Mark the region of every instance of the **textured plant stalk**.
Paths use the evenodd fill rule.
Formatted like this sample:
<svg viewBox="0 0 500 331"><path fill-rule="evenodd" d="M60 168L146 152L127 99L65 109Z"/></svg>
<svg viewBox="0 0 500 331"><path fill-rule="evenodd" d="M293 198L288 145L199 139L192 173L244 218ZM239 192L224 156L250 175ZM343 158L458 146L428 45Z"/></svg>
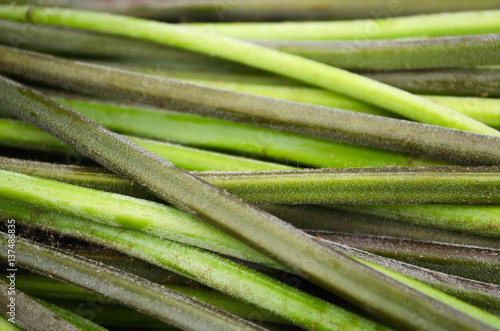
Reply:
<svg viewBox="0 0 500 331"><path fill-rule="evenodd" d="M449 13L411 16L411 17L373 19L354 21L310 22L262 23L215 23L209 24L203 23L189 25L206 31L237 38L260 39L314 40L357 40L420 37L430 37L479 34L496 33L500 32L500 10L490 10L488 11Z"/></svg>
<svg viewBox="0 0 500 331"><path fill-rule="evenodd" d="M122 16L74 10L53 9L47 14L48 8L19 6L4 6L0 10L0 17L13 20L77 28L146 40L193 51L237 62L289 77L361 100L421 122L491 135L500 136L500 132L452 110L428 101L422 98L382 83L307 59L249 43L189 28Z"/></svg>
<svg viewBox="0 0 500 331"><path fill-rule="evenodd" d="M319 329L350 329L385 330L386 328L285 284L229 260L203 250L156 237L137 231L128 231L78 218L52 213L37 212L35 208L0 200L3 217L9 217L41 229L48 229L69 236L105 246L146 261L180 274L233 297L255 305L264 310L263 314L274 313L306 329L310 329L314 326ZM34 211L37 217L32 217Z"/></svg>
<svg viewBox="0 0 500 331"><path fill-rule="evenodd" d="M500 221L500 206L477 206L457 205L453 206L447 205L358 205L354 207L347 205L336 205L333 207L343 210L353 211L367 215L378 216L399 221L462 232L467 232L471 231L475 234L497 238L500 238L500 228L498 225Z"/></svg>
<svg viewBox="0 0 500 331"><path fill-rule="evenodd" d="M285 205L257 205L261 208L301 229L316 231L322 231L339 232L349 234L360 234L391 237L392 238L417 240L418 241L427 241L431 240L435 242L490 249L500 250L500 241L493 237L489 237L474 235L466 233L431 227L414 224L407 222L402 222L386 219L379 217L366 215L323 207L298 205L297 206Z"/></svg>
<svg viewBox="0 0 500 331"><path fill-rule="evenodd" d="M458 167L412 168L398 167L396 168L387 168L298 170L282 172L244 172L234 173L210 172L196 175L210 183L227 191L251 203L298 204L324 204L333 203L356 204L415 204L468 204L493 205L500 204L500 167L483 167L475 168Z"/></svg>
<svg viewBox="0 0 500 331"><path fill-rule="evenodd" d="M500 38L498 34L465 36L372 41L367 40L351 41L253 41L251 42L341 68L365 70L474 67L480 65L497 64L497 55L500 50ZM149 58L160 60L171 59L181 62L192 61L196 63L202 62L216 66L227 66L224 62L190 52L170 48L149 42L93 33L77 30L60 29L48 26L37 26L33 37L25 37L31 26L24 23L0 20L0 27L4 32L0 37L0 42L5 45L58 54L121 58L126 57Z"/></svg>
<svg viewBox="0 0 500 331"><path fill-rule="evenodd" d="M269 170L274 169L281 170L294 169L294 167L268 162L202 150L133 136L127 136L126 138L144 148L154 153L160 157L168 160L180 167L189 170L207 171L214 170ZM30 124L12 120L0 119L0 145L25 149L36 150L60 154L75 155L81 155L75 150L59 140Z"/></svg>
<svg viewBox="0 0 500 331"><path fill-rule="evenodd" d="M362 204L415 204L468 204L493 205L500 204L499 196L500 184L500 169L496 167L458 167L400 168L387 168L300 170L281 172L215 172L195 173L196 176L251 203L262 204L326 204L331 203ZM0 168L35 175L101 190L111 190L115 192L126 192L130 184L125 180L100 169L57 166L50 167L34 164L34 170L26 169L27 164L15 163L6 161ZM132 196L148 197L141 189L130 188ZM96 184L92 184L95 175L100 177ZM420 194L424 191L425 195Z"/></svg>
<svg viewBox="0 0 500 331"><path fill-rule="evenodd" d="M74 217L68 217L51 213L39 213L36 218L31 217L30 208L18 204L14 204L3 201L3 214L20 219L39 228L53 230L59 233L73 236L96 243L100 242L108 246L125 252L129 254L138 256L151 262L168 268L169 264L165 259L165 253L173 250L166 250L165 245L160 245L158 240L138 233L132 234L133 246L126 235L133 232L114 232L104 231L105 235L101 236L106 226L91 222L86 222ZM498 319L474 307L466 305L438 292L430 290L430 295L441 300L445 300L456 308L484 321L492 326L497 326ZM495 299L494 288L475 283L476 293L482 293L481 300L490 301ZM248 288L249 282L253 283L261 278L247 273L251 280L247 279L244 286L245 290L251 293L250 298L262 293L253 288ZM469 292L473 289L465 290L466 284L457 279L451 287L457 293ZM229 279L231 286L222 286L223 292L238 290L238 281ZM195 265L194 261L197 255L190 251L187 263L191 271ZM201 282L206 284L212 280L207 274L207 269L203 268ZM271 304L269 300L275 296L269 296L269 289L264 289L263 294L263 302ZM223 271L224 277L219 275L215 280L220 283L221 278L226 279L235 272L232 266L233 272ZM355 256L362 254L366 256L371 254L365 253L352 249L348 249L349 253ZM176 258L176 269L184 266L183 259ZM327 242L329 245L338 246L337 250L346 251L345 246ZM288 298L285 305L290 309L294 307ZM338 315L335 321L335 325L339 325L339 320L345 320ZM410 282L413 288L419 288L421 284ZM420 273L420 277L429 280L429 275ZM298 313L302 317L310 315L304 315L305 311L303 310ZM155 247L148 250L141 244L147 242L146 247ZM368 325L357 325L361 328L371 327ZM445 288L450 287L450 284L440 284ZM209 268L211 275L214 269ZM431 275L430 278L436 278L436 275ZM399 266L403 270L408 268ZM269 279L265 283L269 286ZM274 291L278 290L274 284ZM191 278L195 277L190 272ZM434 284L439 283L434 279ZM160 254L161 258L155 257ZM350 318L349 315L343 318ZM372 260L368 256L368 261ZM346 314L340 312L342 316ZM341 326L346 325L342 322ZM276 305L271 307L275 309Z"/></svg>
<svg viewBox="0 0 500 331"><path fill-rule="evenodd" d="M399 71L384 73L376 73L366 72L365 74L375 79L379 79L398 87L432 95L419 95L429 100L449 108L495 128L500 127L500 103L498 99L486 99L485 96L499 96L500 79L498 73L495 69L474 69L460 70L451 69L446 71ZM279 80L271 76L256 75L255 73L241 75L225 72L216 72L209 68L180 70L172 65L138 66L107 61L98 61L103 65L166 78L173 78L192 83L280 99L354 111L375 115L396 118L402 118L401 116L372 105L329 91L311 87L291 85L289 81ZM440 96L439 94L474 96L479 97L460 97Z"/></svg>
<svg viewBox="0 0 500 331"><path fill-rule="evenodd" d="M308 233L317 238L320 238L363 250L367 252L405 262L425 268L469 279L500 285L500 250L488 249L484 249L476 247L439 243L432 241L419 241L367 235L334 233L323 231L309 231Z"/></svg>
<svg viewBox="0 0 500 331"><path fill-rule="evenodd" d="M133 101L177 109L181 109L245 123L307 135L319 138L386 149L461 163L491 165L500 164L500 148L495 148L500 142L500 138L496 137L414 123L303 104L215 89L143 75L103 68L12 49L0 47L0 70L5 70L15 75L48 83L67 89L114 98L119 98L124 101ZM178 98L184 94L183 102L171 100L174 96ZM228 110L236 107L243 108L236 112Z"/></svg>
<svg viewBox="0 0 500 331"><path fill-rule="evenodd" d="M51 330L72 331L80 330L51 310L46 308L27 295L15 289L15 285L13 290L9 287L10 285L1 280L0 283L0 300L1 308L0 312L3 318L8 319L12 317L7 314L10 310L9 304L11 304L10 298L15 298L15 304L14 308L15 317L13 318L15 325L9 322L13 328L8 327L1 330L10 330L8 329L18 330L21 328L28 331L47 331ZM2 243L2 258L7 259L8 243L8 236L3 233L0 236ZM16 291L14 296L7 295L11 291ZM20 247L16 243L16 248ZM99 330L95 328L92 330Z"/></svg>
<svg viewBox="0 0 500 331"><path fill-rule="evenodd" d="M109 104L90 103L64 100L63 104L94 120L105 127L118 133L133 135L128 138L158 155L187 170L284 170L296 167L337 167L398 166L437 165L445 163L386 151L345 144L220 120L207 118L186 114L161 112L153 110L131 107L121 107ZM69 148L58 140L29 124L16 121L0 119L0 144L27 149L47 150L60 153L68 153ZM245 154L286 164L287 166L198 150L139 138L134 136L147 137L156 140L169 141L199 148L223 151L235 154ZM199 133L194 136L191 132Z"/></svg>
<svg viewBox="0 0 500 331"><path fill-rule="evenodd" d="M57 305L52 304L39 299L35 299L38 303L59 316L77 328L77 330L86 331L105 331L108 330L95 323Z"/></svg>
<svg viewBox="0 0 500 331"><path fill-rule="evenodd" d="M7 79L1 79L0 102L6 109L19 115L26 120L32 121L105 166L144 186L161 198L197 216L308 279L312 282L393 323L411 328L422 327L433 329L455 325L465 328L475 329L480 325L486 326L482 321L459 314L457 310L398 282L342 254L328 249L300 231L267 213L257 209L189 174L118 135L112 133L96 123L57 103L37 92ZM413 315L415 311L419 312L418 316Z"/></svg>
<svg viewBox="0 0 500 331"><path fill-rule="evenodd" d="M444 95L485 97L500 98L500 70L496 69L457 69L453 70L438 71L440 70L391 72L385 73L366 73L367 77L377 80L413 93L421 94Z"/></svg>

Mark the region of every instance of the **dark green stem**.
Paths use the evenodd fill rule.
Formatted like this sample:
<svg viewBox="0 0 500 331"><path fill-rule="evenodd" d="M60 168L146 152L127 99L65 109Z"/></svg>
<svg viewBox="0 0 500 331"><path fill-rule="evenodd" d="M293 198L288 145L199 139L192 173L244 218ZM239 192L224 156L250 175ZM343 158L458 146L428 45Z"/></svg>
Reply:
<svg viewBox="0 0 500 331"><path fill-rule="evenodd" d="M45 82L72 90L131 101L136 101L153 105L187 110L198 113L316 137L419 155L460 163L489 165L500 164L500 138L468 132L339 110L291 102L222 90L150 76L121 71L65 60L59 60L53 57L0 47L0 70L17 76Z"/></svg>

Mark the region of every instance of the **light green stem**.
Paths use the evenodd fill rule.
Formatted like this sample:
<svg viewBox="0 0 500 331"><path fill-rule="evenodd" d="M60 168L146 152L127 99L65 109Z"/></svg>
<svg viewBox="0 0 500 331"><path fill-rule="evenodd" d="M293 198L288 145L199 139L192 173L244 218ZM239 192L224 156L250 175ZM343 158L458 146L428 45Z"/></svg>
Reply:
<svg viewBox="0 0 500 331"><path fill-rule="evenodd" d="M367 215L381 216L389 219L445 229L463 232L472 232L479 235L500 238L500 206L478 206L456 205L452 206L448 205L363 205L351 206L345 205L341 206L337 205L333 208L338 208L344 210L348 210Z"/></svg>
<svg viewBox="0 0 500 331"><path fill-rule="evenodd" d="M241 157L218 153L162 142L131 136L127 136L127 138L140 146L173 163L187 170L207 171L214 170L224 170L228 171L249 170L259 171L260 170L286 170L295 169L293 167ZM0 119L0 145L7 146L66 154L71 155L79 153L58 139L46 133L32 125L23 122L12 120Z"/></svg>
<svg viewBox="0 0 500 331"><path fill-rule="evenodd" d="M286 76L344 94L391 111L420 122L496 136L500 136L500 132L452 110L398 89L352 73L293 55L249 43L186 27L115 15L75 10L40 8L21 6L9 6L1 5L0 10L0 17L13 20L26 21L36 24L45 24L71 27L147 40L163 44L223 58ZM499 21L495 15L494 24L497 25Z"/></svg>
<svg viewBox="0 0 500 331"><path fill-rule="evenodd" d="M330 167L403 166L434 165L445 164L444 162L409 156L393 152L346 144L263 128L221 120L173 112L165 112L137 106L127 106L95 101L88 101L71 98L54 98L58 101L118 133L177 143L238 154L242 153L287 164L288 166L253 160L245 158L214 153L132 137L133 141L162 157L185 169L198 171L211 170L235 171L242 170L286 170L295 167ZM0 143L25 148L44 148L67 152L60 141L28 124L0 119Z"/></svg>
<svg viewBox="0 0 500 331"><path fill-rule="evenodd" d="M215 23L211 24L203 23L189 25L214 33L238 38L259 39L317 40L359 40L422 37L429 37L496 33L500 33L500 10L495 10L482 11L449 13L390 18L347 21L319 22L256 23Z"/></svg>

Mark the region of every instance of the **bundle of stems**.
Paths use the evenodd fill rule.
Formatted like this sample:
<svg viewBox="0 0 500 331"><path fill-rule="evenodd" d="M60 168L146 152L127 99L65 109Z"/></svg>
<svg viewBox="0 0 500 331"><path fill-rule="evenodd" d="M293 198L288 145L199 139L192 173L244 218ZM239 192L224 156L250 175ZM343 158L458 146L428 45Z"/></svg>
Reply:
<svg viewBox="0 0 500 331"><path fill-rule="evenodd" d="M251 207L230 195L190 175L123 138L106 130L94 122L60 105L39 93L6 79L1 79L2 90L11 95L9 99L2 97L2 104L9 110L39 125L111 169L146 187L163 199L192 213L264 253L319 285L369 310L403 325L414 327L418 324L425 323L449 325L454 324L473 329L485 322L477 319L457 318L458 309L442 303L430 297L428 291L419 292L392 278L388 278L372 267L358 262L346 256L317 243L309 237L268 214ZM408 314L413 315L412 311L419 311L419 316L408 320ZM196 189L195 195L187 196L183 191ZM351 292L355 286L363 294ZM141 164L130 162L130 158L138 160ZM248 232L260 235L248 237ZM342 270L332 267L342 265Z"/></svg>
<svg viewBox="0 0 500 331"><path fill-rule="evenodd" d="M314 0L310 1L290 0L242 0L235 2L215 2L208 0L185 0L181 1L165 0L161 1L155 0L134 0L125 2L117 0L109 0L105 2L97 0L79 1L69 1L48 3L38 0L20 0L15 3L38 5L54 5L67 7L116 13L142 17L158 18L172 20L192 19L215 20L215 21L241 19L248 20L285 19L295 19L302 20L306 19L337 18L360 18L371 17L375 14L385 16L398 16L448 11L477 10L493 9L498 7L498 2L494 0L480 0L472 2L458 2L449 0L425 3L416 3L410 0L403 0L397 4L388 6L385 0L365 0L354 2L342 0ZM11 3L7 0L1 0L0 3Z"/></svg>
<svg viewBox="0 0 500 331"><path fill-rule="evenodd" d="M72 331L77 330L100 331L107 330L94 323L64 309L32 298L17 289L11 290L12 286L0 280L0 287L1 291L0 300L2 304L2 308L1 313L3 318L15 320L15 323L7 322L1 318L0 323L2 330L22 330L18 326L26 330L57 330ZM16 318L12 318L8 313L10 309L8 305L10 302L9 291L15 291L15 313L20 315Z"/></svg>
<svg viewBox="0 0 500 331"><path fill-rule="evenodd" d="M68 281L116 300L130 307L138 309L154 317L182 328L191 330L208 329L232 330L239 328L246 330L257 330L262 329L257 326L202 303L143 279L125 273L109 267L103 267L97 263L86 260L21 238L17 238L16 246L17 250L17 263L29 269ZM0 240L3 258L7 256L8 238L7 233L0 233ZM33 315L26 313L28 318Z"/></svg>
<svg viewBox="0 0 500 331"><path fill-rule="evenodd" d="M76 300L91 300L110 307L110 316L100 315L100 324L119 327L145 322L144 326L188 329L286 329L292 325L311 330L371 329L448 330L500 330L499 228L500 104L490 97L497 94L499 11L447 13L408 17L329 22L174 24L85 10L0 4L0 44L0 67L0 97L0 145L8 147L1 154L77 164L72 166L0 157L0 218L9 233L0 232L1 259L10 262L14 243L19 266L64 281L68 286L20 272L21 289L50 302L27 300L32 312L59 319L57 329L96 329L100 328L73 313ZM233 18L251 8L257 11L274 6L272 2L255 6L249 2L232 7ZM146 2L143 15L154 7L159 16L172 3ZM23 328L36 329L36 314L27 317ZM440 93L481 96L473 98L435 96ZM139 311L118 323L116 316L130 311ZM117 12L114 1L108 3L109 12ZM15 239L11 229L15 221L19 235ZM456 83L459 77L468 77L472 81ZM70 247L63 251L49 246Z"/></svg>
<svg viewBox="0 0 500 331"><path fill-rule="evenodd" d="M27 206L4 201L2 205L2 214L33 226L58 232L99 243L170 269L176 272L181 272L189 277L234 296L254 303L269 310L270 298L278 300L279 294L275 292L271 295L260 296L258 288L254 288L263 276L246 270L245 272L250 278L243 285L244 293L238 285L242 283L231 277L234 273L235 263L232 264L233 273L223 269L217 272L210 269L210 275L215 274L209 277L208 271L205 267L198 271L198 267L193 265L192 260L202 252L190 250L187 246L175 255L171 255L175 250L174 242L168 243L134 231L124 231L73 217L69 217L58 214L39 212L36 217L32 217L32 208ZM443 277L435 274L409 269L404 265L371 257L365 253L361 253L351 249L346 250L344 246L339 246L332 243L336 249L341 249L351 255L360 256L365 260L373 261L391 268L396 268L400 273L403 269L413 277L430 283L434 286L450 291L454 294L460 293L464 300L468 297L478 301L478 292L482 293L480 301L487 307L494 307L497 300L495 290L488 285L483 285L476 283L466 285L467 281L456 279L450 283L443 282L436 284L436 278ZM494 318L449 297L408 279L399 277L383 268L383 272L392 277L397 277L405 283L420 291L424 291L440 301L444 301L461 310L474 315L478 313L482 320L496 323ZM337 320L342 316L351 320L356 320L355 316L349 317L348 313L337 308ZM286 311L285 316L289 313L292 306L289 297L283 307ZM273 301L272 310L276 312L281 312L282 306ZM273 283L272 279L264 277L266 285L266 291L270 292L269 283ZM168 252L167 256L171 257L176 263L169 262L164 256ZM181 257L185 254L186 262L181 264ZM210 258L210 254L204 253L204 259ZM223 272L225 277L217 277L219 272ZM273 287L276 292L279 283L275 283ZM223 285L227 280L231 285ZM365 328L370 325L365 323ZM144 249L151 246L149 250ZM306 304L311 305L311 301Z"/></svg>
<svg viewBox="0 0 500 331"><path fill-rule="evenodd" d="M350 96L422 122L491 135L500 136L498 131L454 111L398 89L346 71L297 56L245 42L190 28L121 16L65 9L51 9L49 16L43 7L10 6L0 5L0 18L44 24L77 28L146 40L210 55L244 64L275 73ZM492 25L499 24L494 12L479 21L487 25L491 18Z"/></svg>
<svg viewBox="0 0 500 331"><path fill-rule="evenodd" d="M497 56L500 45L500 38L498 34L387 40L374 41L368 40L344 41L281 41L277 40L265 41L251 40L254 43L345 69L369 70L475 67L482 65L493 65L498 64ZM0 20L0 27L5 33L0 36L0 42L5 45L56 54L75 56L88 56L102 58L137 60L147 59L164 65L173 61L187 65L211 65L219 70L223 68L245 70L225 61L194 53L139 40L100 34L79 30L70 30L47 26L39 26L35 35L31 38L24 37L25 31L28 27L27 23Z"/></svg>
<svg viewBox="0 0 500 331"><path fill-rule="evenodd" d="M500 150L490 146L498 143L499 137L409 122L305 104L290 102L206 87L188 83L90 65L27 52L4 47L0 47L0 53L5 57L0 57L0 70L21 77L85 93L160 106L271 128L320 138L420 155L459 163L492 165L499 164ZM498 131L488 127L488 131L496 135ZM427 105L435 104L428 100L424 100Z"/></svg>

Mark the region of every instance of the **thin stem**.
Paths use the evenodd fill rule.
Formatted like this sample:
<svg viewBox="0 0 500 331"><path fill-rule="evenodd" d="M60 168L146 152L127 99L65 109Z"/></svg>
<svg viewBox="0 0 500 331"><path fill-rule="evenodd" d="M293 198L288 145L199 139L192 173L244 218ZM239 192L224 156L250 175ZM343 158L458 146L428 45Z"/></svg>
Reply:
<svg viewBox="0 0 500 331"><path fill-rule="evenodd" d="M274 217L245 203L233 196L189 174L120 136L105 129L96 123L61 105L33 90L7 79L0 79L0 103L8 110L38 125L110 169L145 187L162 199L190 212L209 224L217 227L230 235L326 289L396 324L404 325L408 328L427 328L431 329L448 328L452 325L466 329L476 329L482 325L481 321L458 314L457 310L418 292L340 253L330 250L302 232Z"/></svg>
<svg viewBox="0 0 500 331"><path fill-rule="evenodd" d="M241 265L201 249L152 236L138 231L132 231L104 225L83 219L53 213L41 212L34 208L0 199L0 204L3 217L13 218L36 228L46 229L108 247L180 274L233 297L255 305L264 310L263 314L267 315L271 312L306 329L310 329L314 326L319 330L363 329L376 330L385 329L377 324L278 281Z"/></svg>
<svg viewBox="0 0 500 331"><path fill-rule="evenodd" d="M49 275L65 281L98 293L178 327L187 330L212 329L221 330L233 330L238 327L244 330L261 330L261 328L214 308L182 295L141 278L125 273L110 267L103 268L101 264L80 258L49 247L38 244L22 238L16 238L16 262L20 265L43 274ZM5 260L7 256L8 235L1 233L0 238L2 249L1 255Z"/></svg>
<svg viewBox="0 0 500 331"><path fill-rule="evenodd" d="M499 204L500 167L445 167L411 168L399 167L397 168L385 168L301 170L282 172L267 171L263 172L196 172L196 176L251 203L292 204L322 204L326 203L367 204L379 203L404 204L412 203L431 204ZM0 168L44 177L101 190L110 190L114 192L128 192L137 197L149 197L141 189L129 188L130 184L120 177L98 169L79 168L18 162L0 159ZM93 179L96 175L100 176L97 181ZM32 165L31 169L26 167ZM426 194L422 195L423 190Z"/></svg>
<svg viewBox="0 0 500 331"><path fill-rule="evenodd" d="M55 313L62 318L67 321L74 326L79 330L84 331L104 331L108 329L106 329L93 322L82 317L76 314L61 307L44 301L39 299L35 299L38 303Z"/></svg>
<svg viewBox="0 0 500 331"><path fill-rule="evenodd" d="M404 239L396 239L388 237L368 235L334 233L324 231L309 231L309 233L315 237L360 249L364 251L422 267L465 278L500 285L500 276L498 272L500 265L498 257L500 250L486 249L475 247L456 245L452 245L430 241L419 241ZM480 273L476 272L481 269Z"/></svg>
<svg viewBox="0 0 500 331"><path fill-rule="evenodd" d="M162 142L127 135L127 139L146 149L162 158L170 161L178 166L187 170L209 171L212 170L252 170L256 171L261 170L269 170L274 169L279 170L294 169L294 167L268 162L260 161L242 157L218 153ZM61 154L74 155L81 155L71 147L50 135L30 124L12 120L0 119L0 144L6 146L43 151Z"/></svg>
<svg viewBox="0 0 500 331"><path fill-rule="evenodd" d="M66 9L54 9L47 15L48 8L36 7L0 5L0 17L12 20L31 22L35 24L44 24L71 27L151 41L218 57L272 72L343 94L397 113L411 119L426 123L496 136L500 136L500 132L452 110L385 84L307 59L249 43L186 27L115 15ZM500 13L491 20L491 25L497 25ZM490 17L486 14L479 22L486 23Z"/></svg>
<svg viewBox="0 0 500 331"><path fill-rule="evenodd" d="M262 41L252 40L252 42L271 48L297 55L330 65L342 68L364 70L474 67L480 65L497 64L497 55L500 48L500 36L492 34L451 37L403 39L374 41L367 40L351 41ZM55 28L50 26L37 26L36 35L32 38L23 38L28 25L22 23L0 20L0 27L4 32L0 37L0 42L6 45L56 54L120 58L129 57L153 59L157 61L174 60L180 63L190 62L195 65L201 63L218 67L228 67L228 63L220 60L181 50L170 48L149 42L81 31Z"/></svg>
<svg viewBox="0 0 500 331"><path fill-rule="evenodd" d="M81 101L56 98L56 100L118 133L132 135L128 138L158 155L187 170L282 170L291 169L295 166L310 167L343 167L438 165L444 163L436 161L404 155L392 152L345 144L289 133L187 114L168 112L162 112L147 108L129 107L106 103ZM68 153L68 147L58 140L29 124L0 119L0 143L20 148L39 149ZM288 166L252 160L241 157L234 157L217 153L211 153L194 149L142 139L133 136L144 137L237 154L245 154L287 164Z"/></svg>
<svg viewBox="0 0 500 331"><path fill-rule="evenodd" d="M191 27L195 27L218 34L239 38L258 39L318 40L357 40L419 37L429 37L462 35L496 33L500 32L500 10L490 10L489 11L448 13L415 16L396 18L371 19L354 21L310 22L266 23L234 23L190 24Z"/></svg>
<svg viewBox="0 0 500 331"><path fill-rule="evenodd" d="M455 162L471 164L500 164L500 148L491 148L500 142L500 138L444 128L344 111L221 90L161 78L105 68L7 48L0 47L0 70L7 70L11 73L73 90L102 96L184 110L255 125L327 139L397 151ZM174 102L172 98L182 98L182 102L178 100Z"/></svg>
<svg viewBox="0 0 500 331"><path fill-rule="evenodd" d="M478 206L456 205L452 206L448 205L358 205L354 207L346 205L336 205L334 208L353 211L367 215L377 216L399 221L462 232L469 232L489 237L500 238L500 228L498 225L500 221L500 206Z"/></svg>
<svg viewBox="0 0 500 331"><path fill-rule="evenodd" d="M413 93L421 94L444 95L466 96L487 97L497 98L500 97L500 70L496 69L456 69L441 71L437 70L421 71L413 71L370 73L366 73L366 76L371 78Z"/></svg>
<svg viewBox="0 0 500 331"><path fill-rule="evenodd" d="M345 233L373 235L404 239L427 241L431 238L435 242L444 243L499 250L500 248L500 241L493 237L488 237L475 235L461 231L453 231L439 228L420 225L407 222L396 221L374 216L365 215L354 212L348 212L336 209L322 207L302 205L293 206L287 205L259 205L259 207L299 228L308 230L319 231L332 231Z"/></svg>
<svg viewBox="0 0 500 331"><path fill-rule="evenodd" d="M327 203L364 204L411 204L415 203L426 204L500 204L500 168L494 167L486 167L472 168L460 167L410 168L399 167L395 168L333 169L309 170L301 170L281 172L252 172L226 173L220 172L196 173L198 177L239 197L251 203L298 204L322 204Z"/></svg>

